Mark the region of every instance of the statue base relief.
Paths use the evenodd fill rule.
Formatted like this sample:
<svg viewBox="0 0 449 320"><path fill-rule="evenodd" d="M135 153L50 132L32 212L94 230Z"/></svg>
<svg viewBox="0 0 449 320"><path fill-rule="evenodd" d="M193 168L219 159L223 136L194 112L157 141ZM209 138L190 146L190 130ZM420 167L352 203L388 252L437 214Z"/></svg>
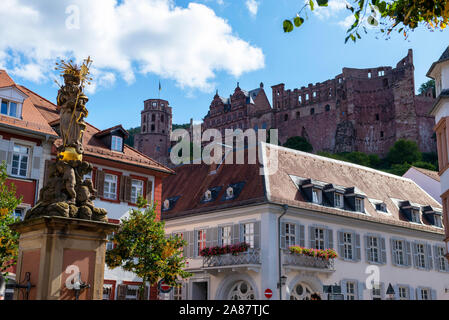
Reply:
<svg viewBox="0 0 449 320"><path fill-rule="evenodd" d="M103 285L107 236L118 229L119 225L104 222L53 216L44 216L39 218L27 220L11 225L11 228L20 234L18 259L17 264L16 283L22 287L16 288L14 294L15 300L101 300L103 296Z"/></svg>

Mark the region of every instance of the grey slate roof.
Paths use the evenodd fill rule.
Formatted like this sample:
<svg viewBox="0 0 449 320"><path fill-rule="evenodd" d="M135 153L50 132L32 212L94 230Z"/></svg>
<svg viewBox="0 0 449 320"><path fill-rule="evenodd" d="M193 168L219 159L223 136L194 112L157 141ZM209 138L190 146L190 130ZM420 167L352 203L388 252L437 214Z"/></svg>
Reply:
<svg viewBox="0 0 449 320"><path fill-rule="evenodd" d="M433 78L430 75L436 65L442 62L449 60L449 45L440 57L439 60L433 63L430 68L426 75L428 77Z"/></svg>

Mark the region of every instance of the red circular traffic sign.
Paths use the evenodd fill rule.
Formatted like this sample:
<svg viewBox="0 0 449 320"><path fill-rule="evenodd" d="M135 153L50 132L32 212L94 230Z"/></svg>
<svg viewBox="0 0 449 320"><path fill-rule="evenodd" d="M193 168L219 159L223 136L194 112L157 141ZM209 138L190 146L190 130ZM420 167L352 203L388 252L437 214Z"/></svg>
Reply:
<svg viewBox="0 0 449 320"><path fill-rule="evenodd" d="M160 280L159 283L159 290L163 293L169 293L171 291L172 287L167 284L162 280Z"/></svg>
<svg viewBox="0 0 449 320"><path fill-rule="evenodd" d="M272 293L273 294L271 289L266 289L264 293L265 297L269 299L272 297Z"/></svg>

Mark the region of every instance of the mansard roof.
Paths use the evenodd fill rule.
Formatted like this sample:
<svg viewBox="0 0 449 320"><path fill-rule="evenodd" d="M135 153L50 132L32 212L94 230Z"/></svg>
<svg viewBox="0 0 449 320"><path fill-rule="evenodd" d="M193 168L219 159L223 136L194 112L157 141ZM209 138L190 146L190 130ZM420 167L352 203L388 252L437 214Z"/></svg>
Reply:
<svg viewBox="0 0 449 320"><path fill-rule="evenodd" d="M416 184L412 180L366 167L273 145L263 143L259 145L264 156L262 161L252 165L248 164L239 165L231 164L222 164L216 168L212 165L200 164L183 165L175 169L176 175L167 177L163 182L164 186L162 199L167 199L174 196L179 196L177 203L173 208L162 215L163 219L171 219L194 214L205 214L241 206L260 204L286 204L292 207L337 216L359 220L435 233L443 235L443 230L432 225L423 218L423 224L412 224L401 214L400 203L406 201L412 201L420 207L430 206L441 211L441 205ZM302 181L340 190L349 191L345 196L349 196L351 192L364 200L364 213L326 205L315 204L305 197L297 184ZM220 192L225 193L227 186L238 182L245 182L239 196L231 201L221 201L222 195L218 195L215 201L201 202L201 198L209 188L223 185ZM261 175L260 167L266 174L270 163L270 156L277 151L277 171L271 175ZM387 212L380 212L375 205L379 203L385 203Z"/></svg>

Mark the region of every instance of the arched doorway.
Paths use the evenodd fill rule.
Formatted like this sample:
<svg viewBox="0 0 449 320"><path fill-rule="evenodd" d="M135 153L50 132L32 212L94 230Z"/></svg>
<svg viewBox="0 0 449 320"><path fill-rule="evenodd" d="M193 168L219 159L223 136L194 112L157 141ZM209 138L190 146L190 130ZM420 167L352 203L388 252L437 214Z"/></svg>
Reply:
<svg viewBox="0 0 449 320"><path fill-rule="evenodd" d="M233 285L232 286L227 298L229 300L256 300L255 295L254 288L247 282L243 280L237 282Z"/></svg>
<svg viewBox="0 0 449 320"><path fill-rule="evenodd" d="M310 300L311 295L313 291L309 285L303 282L300 282L296 284L291 292L290 296L290 300Z"/></svg>

